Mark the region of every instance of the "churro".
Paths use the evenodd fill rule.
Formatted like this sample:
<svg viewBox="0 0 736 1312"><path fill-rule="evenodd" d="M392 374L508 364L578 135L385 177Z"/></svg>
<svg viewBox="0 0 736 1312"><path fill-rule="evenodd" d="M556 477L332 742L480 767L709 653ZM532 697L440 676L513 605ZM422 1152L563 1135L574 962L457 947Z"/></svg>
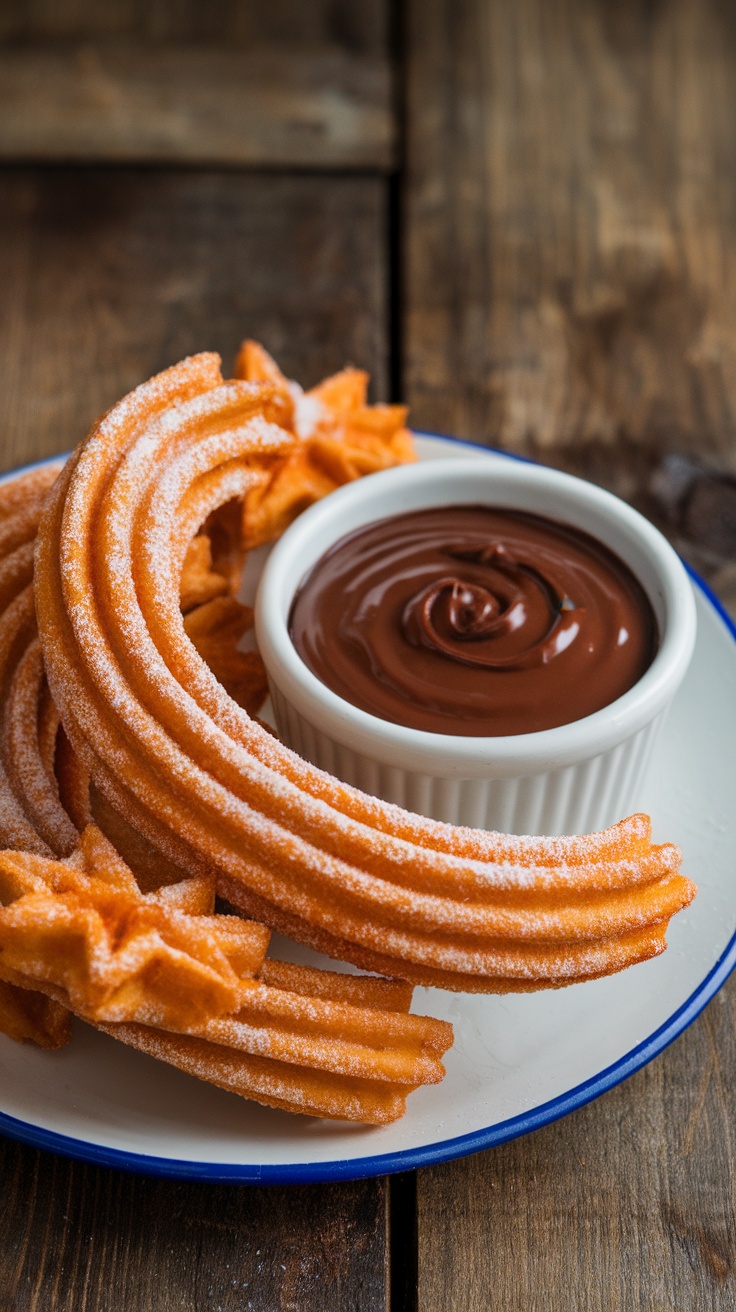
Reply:
<svg viewBox="0 0 736 1312"><path fill-rule="evenodd" d="M40 525L36 557L36 595L40 635L52 694L71 744L107 803L178 867L193 875L214 868L219 891L243 912L337 958L405 980L462 990L513 991L555 987L608 974L663 951L668 919L691 900L695 887L678 873L681 854L673 844L651 845L649 818L636 815L599 835L562 839L520 838L443 826L367 796L312 767L274 739L227 694L188 637L180 607L181 576L190 545L209 515L236 496L247 497L304 447L295 427L293 398L277 379L223 383L217 356L205 354L184 361L137 388L95 425L58 480ZM358 399L360 380L348 379Z"/></svg>
<svg viewBox="0 0 736 1312"><path fill-rule="evenodd" d="M403 1115L406 1095L419 1085L440 1081L444 1073L441 1057L452 1041L452 1029L446 1023L408 1014L412 989L390 981L342 976L264 959L270 931L238 916L215 914L213 879L203 876L146 894L101 832L89 825L71 859L60 862L28 853L0 852L0 1024L12 1037L44 1039L52 1028L44 1018L50 1003L64 1008L115 1037L199 1077L264 1104L307 1114L381 1124ZM6 1017L3 1006L9 984L17 988L30 1012L19 1033L17 997Z"/></svg>
<svg viewBox="0 0 736 1312"><path fill-rule="evenodd" d="M338 487L370 473L415 459L411 435L406 427L407 407L398 405L367 405L368 373L348 367L305 393L299 385L289 381L261 345L247 339L242 345L235 364L235 378L272 387L283 401L282 421L298 441L276 462L266 479L246 492L243 505L243 542L248 550L278 537L300 512Z"/></svg>
<svg viewBox="0 0 736 1312"><path fill-rule="evenodd" d="M36 472L0 491L0 589L1 729L0 738L0 843L24 849L0 853L0 1030L15 1039L55 1048L69 1041L72 1013L119 1039L199 1077L267 1105L314 1115L382 1124L403 1114L406 1096L420 1084L437 1082L445 1072L440 1058L453 1039L450 1025L408 1014L412 988L400 982L341 975L264 959L270 931L239 916L214 915L214 879L206 870L188 878L117 811L95 785L68 738L46 684L30 588L34 536L42 501L59 467ZM230 596L239 561L226 504L187 545L181 568L179 605L190 640L237 701L257 711L267 689L259 656L237 651L237 641L252 622L252 612ZM215 480L219 492L257 483L263 472L231 470ZM100 818L115 847L88 819ZM206 488L198 503L205 512L213 497ZM130 859L135 877L119 853Z"/></svg>
<svg viewBox="0 0 736 1312"><path fill-rule="evenodd" d="M3 711L0 732L0 845L16 847L49 856L67 854L75 844L77 832L61 804L52 767L59 715L48 693L36 631L32 585L34 542L43 501L60 470L60 465L51 465L32 471L0 488L0 703Z"/></svg>

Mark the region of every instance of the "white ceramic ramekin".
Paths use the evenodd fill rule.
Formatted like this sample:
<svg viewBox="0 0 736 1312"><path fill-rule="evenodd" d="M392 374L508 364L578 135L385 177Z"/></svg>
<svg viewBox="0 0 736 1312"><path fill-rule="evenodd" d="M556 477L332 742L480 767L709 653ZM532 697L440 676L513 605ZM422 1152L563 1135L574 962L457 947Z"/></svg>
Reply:
<svg viewBox="0 0 736 1312"><path fill-rule="evenodd" d="M310 761L361 790L425 815L453 823L520 834L584 833L603 828L637 808L637 794L657 731L687 669L695 643L695 607L691 583L675 552L653 526L624 502L585 481L535 465L480 456L419 463L379 473L344 487L306 511L277 543L266 564L256 602L256 635L267 670L278 729L285 742ZM610 705L576 722L536 733L496 738L471 738L425 732L386 722L348 703L320 682L299 657L288 634L288 618L295 591L312 566L336 540L363 524L417 509L462 503L495 505L535 512L572 525L596 537L628 564L651 599L659 627L660 646L652 665L634 687Z"/></svg>

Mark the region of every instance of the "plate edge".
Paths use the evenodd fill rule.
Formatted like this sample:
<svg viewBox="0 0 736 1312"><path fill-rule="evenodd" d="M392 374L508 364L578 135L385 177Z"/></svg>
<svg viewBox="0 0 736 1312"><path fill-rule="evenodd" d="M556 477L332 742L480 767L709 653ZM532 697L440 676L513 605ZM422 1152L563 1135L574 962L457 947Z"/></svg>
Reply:
<svg viewBox="0 0 736 1312"><path fill-rule="evenodd" d="M472 1155L539 1129L579 1109L615 1087L655 1058L688 1028L723 985L736 966L736 932L704 980L666 1022L634 1048L587 1081L537 1107L489 1127L423 1147L366 1157L317 1162L260 1165L195 1162L190 1159L160 1158L94 1144L33 1125L0 1111L0 1131L13 1139L33 1147L89 1163L148 1176L217 1182L266 1185L305 1184L354 1180L420 1168ZM415 435L526 463L535 463L527 457L433 431L415 429ZM705 581L689 564L683 562L689 575L736 642L736 624ZM0 486L33 470L66 458L69 453L60 453L0 474Z"/></svg>

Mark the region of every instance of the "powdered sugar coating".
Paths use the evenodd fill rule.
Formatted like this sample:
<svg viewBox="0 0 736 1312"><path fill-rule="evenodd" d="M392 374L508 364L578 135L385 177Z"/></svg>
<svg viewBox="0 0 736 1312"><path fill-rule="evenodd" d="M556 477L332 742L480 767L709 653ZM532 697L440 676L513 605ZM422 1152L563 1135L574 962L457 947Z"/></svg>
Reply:
<svg viewBox="0 0 736 1312"><path fill-rule="evenodd" d="M68 791L73 758L55 760L59 717L46 687L27 567L41 501L21 502L16 495L13 531L4 533L8 606L0 621L0 679L3 689L0 765L12 771L0 779L0 817L8 819L0 841L26 850L0 853L0 1027L15 1037L55 1047L69 1040L68 1009L122 1037L122 1027L157 1037L148 1046L165 1061L198 1044L198 1075L211 1081L225 1064L239 1071L235 1092L305 1113L382 1123L403 1114L405 1095L419 1084L442 1079L441 1057L452 1038L450 1026L407 1014L412 990L388 981L339 976L263 959L269 935L265 927L230 916L213 916L214 882L206 872L145 895L111 845L91 826L81 837L60 802L55 765ZM187 527L171 519L184 548L210 507L252 485L257 473L231 461L198 482ZM247 446L259 441L265 451L281 451L289 437L257 417ZM53 851L72 851L67 863L49 859ZM73 809L80 817L90 809L86 795ZM176 503L176 477L168 479Z"/></svg>
<svg viewBox="0 0 736 1312"><path fill-rule="evenodd" d="M192 529L203 507L232 494L237 468L250 469L279 448L269 385L220 384L210 357L194 357L144 385L110 412L83 445L58 487L39 536L37 588L40 626L52 688L66 728L100 788L118 806L128 797L134 824L186 864L211 863L236 903L247 908L255 897L268 924L288 920L292 933L358 963L375 953L395 975L414 978L416 967L445 986L487 976L490 988L541 987L609 972L661 949L667 919L692 897L693 887L677 873L680 853L671 845L651 847L647 819L638 816L600 835L569 839L525 839L451 828L402 811L339 783L287 751L227 697L185 636L178 605L178 575L187 541L176 525Z"/></svg>
<svg viewBox="0 0 736 1312"><path fill-rule="evenodd" d="M48 770L41 755L39 717L45 689L45 678L40 644L35 640L30 643L18 664L10 688L4 710L2 737L2 749L5 760L12 763L16 792L31 823L53 852L62 855L69 855L78 841L77 830L61 805L55 778Z"/></svg>
<svg viewBox="0 0 736 1312"><path fill-rule="evenodd" d="M0 695L3 716L0 725L0 844L50 855L71 850L76 833L61 806L53 777L49 770L49 734L54 735L58 716L49 703L36 631L32 586L34 539L43 504L61 466L53 463L0 487Z"/></svg>
<svg viewBox="0 0 736 1312"><path fill-rule="evenodd" d="M0 852L0 981L36 990L119 1038L147 1035L146 1051L179 1066L178 1054L197 1052L196 1075L219 1084L223 1068L241 1075L223 1084L242 1095L304 1113L382 1123L403 1114L405 1095L420 1084L438 1082L444 1073L441 1057L453 1038L449 1024L407 1014L408 996L386 981L352 979L348 985L330 973L276 962L264 969L268 930L236 917L210 914L206 879L143 895L133 876L98 830L90 825L70 861L60 862L22 853Z"/></svg>

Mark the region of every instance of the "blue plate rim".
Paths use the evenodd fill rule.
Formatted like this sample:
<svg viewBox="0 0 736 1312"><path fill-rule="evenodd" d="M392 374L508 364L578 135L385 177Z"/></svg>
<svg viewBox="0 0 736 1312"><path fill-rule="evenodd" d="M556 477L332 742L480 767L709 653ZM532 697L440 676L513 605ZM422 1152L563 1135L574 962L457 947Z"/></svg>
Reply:
<svg viewBox="0 0 736 1312"><path fill-rule="evenodd" d="M159 1157L109 1148L35 1126L0 1111L0 1132L17 1141L70 1158L141 1175L223 1183L294 1185L354 1180L416 1169L441 1163L486 1150L554 1122L617 1086L665 1050L696 1018L724 984L736 966L736 932L722 954L689 998L657 1029L633 1049L594 1076L553 1099L516 1116L480 1130L421 1147L370 1156L308 1163L233 1165ZM686 563L690 577L736 641L736 625L704 580ZM414 432L468 448L530 463L526 457L424 429ZM0 486L30 471L65 458L64 454L37 461L0 476Z"/></svg>

